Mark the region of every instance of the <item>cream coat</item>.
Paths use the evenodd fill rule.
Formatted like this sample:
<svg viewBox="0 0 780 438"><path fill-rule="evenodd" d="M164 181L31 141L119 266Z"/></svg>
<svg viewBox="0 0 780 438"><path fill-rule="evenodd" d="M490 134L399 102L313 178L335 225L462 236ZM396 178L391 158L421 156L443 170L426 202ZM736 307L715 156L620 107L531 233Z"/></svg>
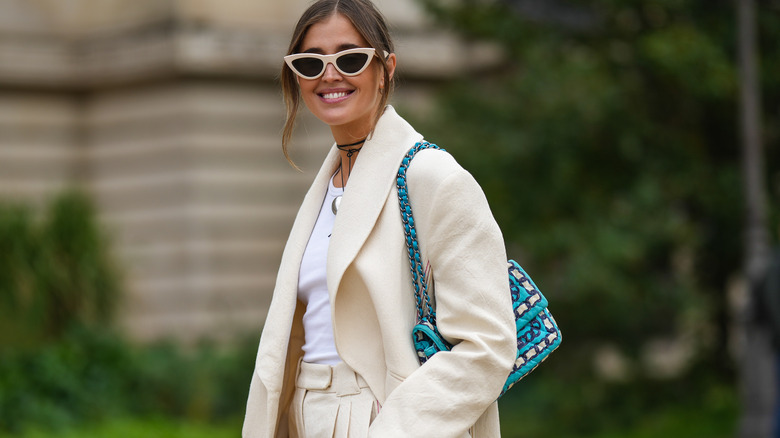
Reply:
<svg viewBox="0 0 780 438"><path fill-rule="evenodd" d="M504 241L478 183L445 152L428 150L419 153L408 170L409 191L423 256L434 268L439 329L449 342L457 344L450 352L440 352L423 366L419 366L410 333L416 319L408 257L398 205L395 176L403 156L422 137L389 106L357 158L334 225L327 260L327 277L336 347L342 360L366 380L382 407L369 432L369 437L468 437L499 437L497 398L514 360L516 344L507 277ZM297 300L297 282L301 258L325 195L328 181L338 165L338 150L333 145L302 204L283 253L273 297L260 342L255 371L252 378L243 431L244 438L287 437L287 411L294 385L295 369L303 341L302 306Z"/></svg>

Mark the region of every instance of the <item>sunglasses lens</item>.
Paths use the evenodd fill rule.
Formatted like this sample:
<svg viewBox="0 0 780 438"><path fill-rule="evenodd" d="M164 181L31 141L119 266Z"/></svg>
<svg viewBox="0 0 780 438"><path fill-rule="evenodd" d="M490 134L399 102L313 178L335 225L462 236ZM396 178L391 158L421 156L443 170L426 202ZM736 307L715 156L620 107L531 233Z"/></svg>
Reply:
<svg viewBox="0 0 780 438"><path fill-rule="evenodd" d="M318 75L323 69L323 62L319 59L311 57L306 57L302 58L296 59L291 63L297 71L301 74L307 77L313 77Z"/></svg>
<svg viewBox="0 0 780 438"><path fill-rule="evenodd" d="M336 62L340 70L348 74L356 73L362 69L365 66L369 59L369 55L362 53L349 53L351 54L346 54L339 57Z"/></svg>

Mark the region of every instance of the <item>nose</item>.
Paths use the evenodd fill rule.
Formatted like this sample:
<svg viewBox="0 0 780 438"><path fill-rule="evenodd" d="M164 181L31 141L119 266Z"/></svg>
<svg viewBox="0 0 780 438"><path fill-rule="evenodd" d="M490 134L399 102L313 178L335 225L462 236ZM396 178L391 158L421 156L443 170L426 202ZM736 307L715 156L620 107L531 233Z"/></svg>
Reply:
<svg viewBox="0 0 780 438"><path fill-rule="evenodd" d="M335 81L343 79L341 75L332 63L328 63L325 68L325 72L323 74L322 80L327 81Z"/></svg>

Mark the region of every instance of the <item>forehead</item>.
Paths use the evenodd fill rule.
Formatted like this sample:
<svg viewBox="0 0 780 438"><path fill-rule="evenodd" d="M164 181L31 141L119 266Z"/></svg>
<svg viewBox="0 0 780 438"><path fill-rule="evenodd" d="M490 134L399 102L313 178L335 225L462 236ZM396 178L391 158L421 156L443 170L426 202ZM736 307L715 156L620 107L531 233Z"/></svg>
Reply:
<svg viewBox="0 0 780 438"><path fill-rule="evenodd" d="M333 14L324 20L316 23L310 26L303 39L301 45L301 52L314 52L326 54L335 53L346 48L359 47L369 47L369 45L356 29L349 19L340 14Z"/></svg>

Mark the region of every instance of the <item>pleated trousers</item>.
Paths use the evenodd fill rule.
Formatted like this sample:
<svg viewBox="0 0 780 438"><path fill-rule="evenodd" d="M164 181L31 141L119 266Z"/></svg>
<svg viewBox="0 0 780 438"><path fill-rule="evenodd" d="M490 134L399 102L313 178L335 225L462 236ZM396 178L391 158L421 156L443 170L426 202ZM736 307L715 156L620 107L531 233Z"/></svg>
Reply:
<svg viewBox="0 0 780 438"><path fill-rule="evenodd" d="M344 363L333 365L314 364L301 361L298 366L295 391L290 410L290 436L301 438L366 438L369 426L379 411L378 402L364 380Z"/></svg>

